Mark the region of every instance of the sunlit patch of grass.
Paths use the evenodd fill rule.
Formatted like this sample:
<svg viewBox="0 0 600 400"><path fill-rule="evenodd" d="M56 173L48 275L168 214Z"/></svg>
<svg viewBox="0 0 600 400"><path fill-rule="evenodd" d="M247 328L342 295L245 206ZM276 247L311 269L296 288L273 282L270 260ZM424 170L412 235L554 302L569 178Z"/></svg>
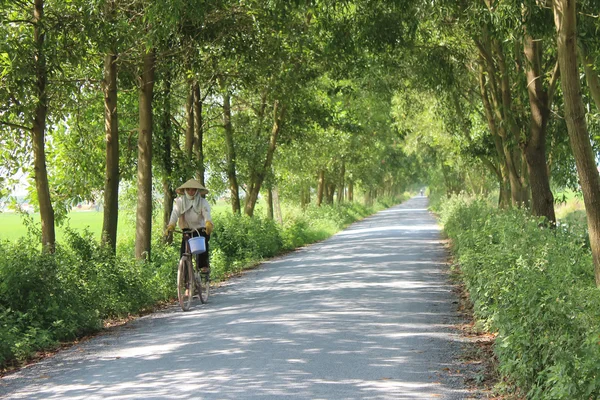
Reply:
<svg viewBox="0 0 600 400"><path fill-rule="evenodd" d="M555 210L556 217L559 223L568 225L569 226L579 226L583 227L587 226L587 221L584 202L583 204L583 199L578 196L572 196L566 201L556 205Z"/></svg>

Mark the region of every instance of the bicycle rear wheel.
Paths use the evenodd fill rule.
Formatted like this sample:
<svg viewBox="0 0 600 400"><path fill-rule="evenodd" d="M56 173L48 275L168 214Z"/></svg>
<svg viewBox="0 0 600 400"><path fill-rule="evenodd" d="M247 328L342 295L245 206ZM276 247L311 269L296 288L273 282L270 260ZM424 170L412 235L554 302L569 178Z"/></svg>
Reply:
<svg viewBox="0 0 600 400"><path fill-rule="evenodd" d="M210 272L200 272L199 287L197 288L200 299L203 304L207 303L210 291Z"/></svg>
<svg viewBox="0 0 600 400"><path fill-rule="evenodd" d="M191 261L188 256L183 256L180 260L178 270L177 282L178 296L179 303L183 311L188 311L191 305L194 292L194 287L193 270Z"/></svg>

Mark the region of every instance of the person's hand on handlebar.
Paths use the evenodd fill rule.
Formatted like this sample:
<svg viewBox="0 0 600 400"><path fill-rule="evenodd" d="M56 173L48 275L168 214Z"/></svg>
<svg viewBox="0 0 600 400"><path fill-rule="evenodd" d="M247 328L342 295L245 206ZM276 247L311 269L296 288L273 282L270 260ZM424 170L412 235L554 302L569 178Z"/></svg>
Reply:
<svg viewBox="0 0 600 400"><path fill-rule="evenodd" d="M167 236L175 230L175 225L171 224L168 224L164 234L164 236Z"/></svg>

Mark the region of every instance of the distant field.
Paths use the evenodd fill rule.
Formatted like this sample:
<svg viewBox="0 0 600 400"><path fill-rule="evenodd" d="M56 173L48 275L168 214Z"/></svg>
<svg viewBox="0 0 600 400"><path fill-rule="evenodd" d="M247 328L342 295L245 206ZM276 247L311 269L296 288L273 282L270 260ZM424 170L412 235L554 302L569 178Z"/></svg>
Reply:
<svg viewBox="0 0 600 400"><path fill-rule="evenodd" d="M73 229L77 231L82 231L86 228L99 239L103 222L103 213L95 211L72 211L68 217L68 222L56 228L57 241L60 242L64 235L64 228L67 224ZM8 240L13 241L27 235L27 230L23 222L20 214L14 213L2 212L0 215L0 240ZM123 214L119 216L118 239L127 237L134 234L135 219L129 215ZM231 209L227 203L220 202L212 207L212 214L226 212ZM35 222L39 224L40 218L38 212L30 214Z"/></svg>
<svg viewBox="0 0 600 400"><path fill-rule="evenodd" d="M73 230L82 231L86 228L94 235L99 238L101 233L103 218L103 212L88 211L86 212L71 212L68 217L68 222L56 228L57 241L60 241L64 235L64 229L68 224ZM27 230L20 215L16 213L0 213L0 239L5 240L16 240L21 237L26 236ZM122 217L119 221L119 234L131 234L133 231L130 224ZM30 214L35 222L39 224L40 218L38 213Z"/></svg>

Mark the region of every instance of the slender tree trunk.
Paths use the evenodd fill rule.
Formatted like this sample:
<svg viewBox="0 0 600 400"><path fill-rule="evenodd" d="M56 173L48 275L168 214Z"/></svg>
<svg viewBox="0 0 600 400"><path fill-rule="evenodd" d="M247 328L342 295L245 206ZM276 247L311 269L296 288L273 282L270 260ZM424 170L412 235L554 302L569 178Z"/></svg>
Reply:
<svg viewBox="0 0 600 400"><path fill-rule="evenodd" d="M154 50L150 50L143 56L143 68L140 79L139 102L139 119L138 156L138 174L135 251L136 258L150 260L151 242L152 214L152 128L153 121L152 106L155 73L155 55Z"/></svg>
<svg viewBox="0 0 600 400"><path fill-rule="evenodd" d="M273 109L273 123L265 160L262 166L255 173L253 182L251 182L250 189L246 200L245 209L245 213L249 216L253 215L254 210L262 184L266 176L267 171L270 171L273 158L277 143L277 141L281 128L283 114L285 110L283 105L280 105L279 101L275 101Z"/></svg>
<svg viewBox="0 0 600 400"><path fill-rule="evenodd" d="M117 67L116 63L117 57L114 51L104 56L104 79L103 83L104 101L105 134L106 142L106 164L104 194L104 204L102 236L102 243L111 247L114 253L116 250L116 244L118 220L118 201L120 176L119 169L119 138L117 104Z"/></svg>
<svg viewBox="0 0 600 400"><path fill-rule="evenodd" d="M338 203L343 203L345 199L344 193L345 191L345 162L343 159L342 162L340 176L340 183L338 191Z"/></svg>
<svg viewBox="0 0 600 400"><path fill-rule="evenodd" d="M528 204L528 187L527 176L525 172L526 163L520 150L517 146L521 141L521 131L516 121L515 115L516 111L513 106L512 101L511 86L509 80L509 72L506 65L504 51L501 44L497 40L493 40L493 44L498 62L498 68L500 76L500 86L501 106L497 113L502 115L502 123L499 131L503 139L505 154L508 164L509 179L511 184L511 196L513 205L521 206Z"/></svg>
<svg viewBox="0 0 600 400"><path fill-rule="evenodd" d="M482 68L480 72L480 88L486 111L486 116L490 125L490 130L501 138L502 145L500 150L497 142L496 147L500 158L504 165L502 171L509 184L512 205L521 205L527 202L527 191L518 160L520 153L518 148L516 147L520 140L520 132L513 115L514 111L512 104L509 77L501 44L491 38L488 31L484 30L481 41L475 41L480 53L480 61L487 72L487 81ZM484 87L489 85L489 90Z"/></svg>
<svg viewBox="0 0 600 400"><path fill-rule="evenodd" d="M194 140L194 121L195 123L194 114L194 87L193 83L188 82L189 85L188 90L188 94L186 104L186 120L187 124L186 128L185 145L185 150L188 161L189 162L193 161Z"/></svg>
<svg viewBox="0 0 600 400"><path fill-rule="evenodd" d="M587 217L590 242L594 265L596 285L600 287L600 178L594 156L585 119L585 110L582 98L577 62L576 45L576 2L572 0L553 0L553 4L557 31L557 46L565 108L565 116L572 150L574 154L580 182L582 189Z"/></svg>
<svg viewBox="0 0 600 400"><path fill-rule="evenodd" d="M326 184L327 192L327 196L326 201L327 199L327 204L332 204L334 203L334 199L336 186L335 182L329 182Z"/></svg>
<svg viewBox="0 0 600 400"><path fill-rule="evenodd" d="M227 166L227 172L231 197L232 212L240 214L241 210L239 195L239 187L237 182L236 169L236 160L233 136L233 127L231 121L231 112L230 95L228 91L224 91L223 98L223 115L224 129L227 152L226 158Z"/></svg>
<svg viewBox="0 0 600 400"><path fill-rule="evenodd" d="M330 196L329 194L330 186L329 182L326 180L324 185L324 189L323 193L324 199L326 204L329 204L329 200Z"/></svg>
<svg viewBox="0 0 600 400"><path fill-rule="evenodd" d="M194 85L194 112L195 124L194 122L195 131L194 150L196 155L197 169L197 179L205 186L205 172L203 146L203 135L204 131L202 110L203 112L203 100L201 97L200 84L196 81Z"/></svg>
<svg viewBox="0 0 600 400"><path fill-rule="evenodd" d="M534 215L546 217L551 225L555 225L556 219L554 209L554 198L550 186L546 160L546 133L550 110L548 101L549 97L542 84L541 64L542 50L541 42L533 40L533 38L526 34L524 44L524 51L527 61L526 72L531 113L530 122L530 136L525 146L524 152L526 157L532 195L531 210Z"/></svg>
<svg viewBox="0 0 600 400"><path fill-rule="evenodd" d="M499 189L499 195L498 206L501 208L507 208L510 204L510 183L508 177L508 166L504 150L501 136L499 135L496 120L496 115L493 111L492 104L490 100L490 95L493 88L487 89L487 82L483 66L480 66L479 78L480 86L480 92L488 125L495 147L500 166ZM486 63L482 56L482 63Z"/></svg>
<svg viewBox="0 0 600 400"><path fill-rule="evenodd" d="M164 91L163 95L164 101L161 123L161 135L163 151L162 154L162 165L164 172L162 179L163 201L163 212L162 221L165 230L170 220L170 216L172 211L175 194L171 184L172 174L172 126L171 103L170 98L171 94L172 76L171 71L167 69L164 79ZM165 242L170 243L174 240L171 231L165 239Z"/></svg>
<svg viewBox="0 0 600 400"><path fill-rule="evenodd" d="M320 207L322 203L325 187L325 170L320 170L318 176L317 197L316 201L316 205Z"/></svg>
<svg viewBox="0 0 600 400"><path fill-rule="evenodd" d="M34 0L34 29L35 57L36 95L32 137L34 160L34 175L40 211L42 234L42 244L44 252L55 253L55 217L50 194L46 163L45 146L45 134L48 109L47 82L47 67L44 49L45 34L43 26L44 12L44 0Z"/></svg>
<svg viewBox="0 0 600 400"><path fill-rule="evenodd" d="M304 209L306 208L308 204L306 198L307 200L307 189L306 185L302 185L300 191L300 204L302 209Z"/></svg>
<svg viewBox="0 0 600 400"><path fill-rule="evenodd" d="M267 188L267 218L272 220L273 218L274 220L273 198L273 193L271 188Z"/></svg>

